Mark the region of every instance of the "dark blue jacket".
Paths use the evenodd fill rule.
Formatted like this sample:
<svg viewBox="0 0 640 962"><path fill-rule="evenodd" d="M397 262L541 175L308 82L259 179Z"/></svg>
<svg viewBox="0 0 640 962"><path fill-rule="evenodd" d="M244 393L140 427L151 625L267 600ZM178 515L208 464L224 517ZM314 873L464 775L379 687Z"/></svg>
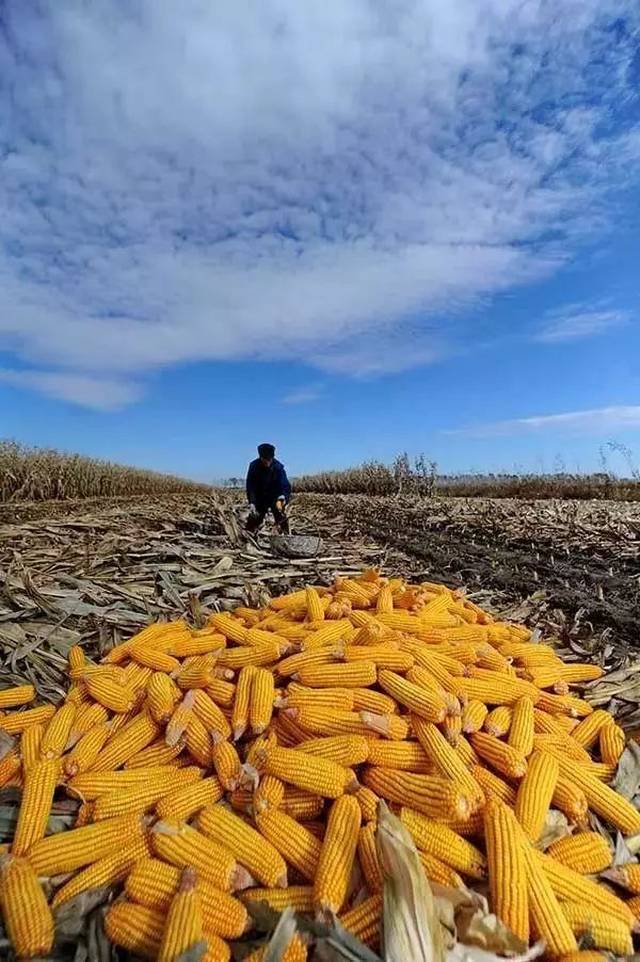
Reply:
<svg viewBox="0 0 640 962"><path fill-rule="evenodd" d="M246 481L246 492L249 503L254 504L259 508L267 509L273 505L280 495L284 495L288 503L291 493L291 487L283 464L274 459L271 465L267 468L259 458L251 462L249 466Z"/></svg>

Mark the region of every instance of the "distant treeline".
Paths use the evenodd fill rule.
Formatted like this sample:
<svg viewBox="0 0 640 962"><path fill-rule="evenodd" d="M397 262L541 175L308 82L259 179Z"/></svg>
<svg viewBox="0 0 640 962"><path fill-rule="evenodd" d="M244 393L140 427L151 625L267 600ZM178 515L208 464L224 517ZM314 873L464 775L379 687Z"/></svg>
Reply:
<svg viewBox="0 0 640 962"><path fill-rule="evenodd" d="M434 462L422 456L411 462L407 455L399 455L391 465L372 460L356 467L301 476L294 479L294 491L302 493L336 494L407 495L425 496L514 498L527 499L587 499L640 500L640 478L635 468L630 468L632 478L618 478L607 470L589 474L571 473L564 471L549 473L512 473L440 475Z"/></svg>
<svg viewBox="0 0 640 962"><path fill-rule="evenodd" d="M120 496L153 495L176 493L189 493L199 490L207 490L208 486L173 476L54 450L30 448L12 441L0 441L0 503L26 501L59 500Z"/></svg>

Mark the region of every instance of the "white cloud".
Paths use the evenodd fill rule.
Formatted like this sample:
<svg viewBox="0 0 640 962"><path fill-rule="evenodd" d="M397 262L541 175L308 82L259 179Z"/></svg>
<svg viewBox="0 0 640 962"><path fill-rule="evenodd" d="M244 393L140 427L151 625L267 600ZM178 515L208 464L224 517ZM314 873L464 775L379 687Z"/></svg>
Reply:
<svg viewBox="0 0 640 962"><path fill-rule="evenodd" d="M322 387L309 387L290 392L281 399L281 403L288 405L297 405L309 403L318 400L322 397Z"/></svg>
<svg viewBox="0 0 640 962"><path fill-rule="evenodd" d="M395 370L444 356L469 334L464 311L482 299L555 270L582 238L602 229L606 188L622 186L637 175L640 140L636 131L616 122L616 109L633 91L630 70L640 12L633 0L561 0L560 8L537 0L408 0L392 10L370 0L327 0L319 6L281 0L162 3L140 0L132 7L104 0L35 6L10 0L0 44L0 64L13 93L1 157L0 349L13 353L22 364L65 369L74 377L131 378L170 364L206 359L309 359L323 369L359 374ZM609 23L626 24L613 38Z"/></svg>
<svg viewBox="0 0 640 962"><path fill-rule="evenodd" d="M112 377L77 374L60 371L20 370L0 369L0 381L18 388L33 390L45 395L97 410L106 411L118 410L140 399L141 391L139 385Z"/></svg>
<svg viewBox="0 0 640 962"><path fill-rule="evenodd" d="M557 343L582 339L603 334L628 322L630 317L627 311L590 308L585 305L571 305L564 308L548 312L546 316L547 320L542 329L535 335L534 339L546 343Z"/></svg>
<svg viewBox="0 0 640 962"><path fill-rule="evenodd" d="M518 435L527 433L557 430L567 433L594 433L612 431L621 431L640 428L640 404L639 405L613 406L603 408L513 419L477 425L442 432L449 435L457 435L472 438L482 438L506 435Z"/></svg>

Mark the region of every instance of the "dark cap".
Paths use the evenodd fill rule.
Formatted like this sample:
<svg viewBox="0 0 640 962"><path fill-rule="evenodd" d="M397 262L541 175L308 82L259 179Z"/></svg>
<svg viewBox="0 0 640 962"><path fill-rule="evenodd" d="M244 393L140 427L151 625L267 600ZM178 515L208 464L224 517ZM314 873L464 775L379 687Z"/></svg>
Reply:
<svg viewBox="0 0 640 962"><path fill-rule="evenodd" d="M257 448L259 456L266 459L273 459L275 454L275 445L268 443L262 443Z"/></svg>

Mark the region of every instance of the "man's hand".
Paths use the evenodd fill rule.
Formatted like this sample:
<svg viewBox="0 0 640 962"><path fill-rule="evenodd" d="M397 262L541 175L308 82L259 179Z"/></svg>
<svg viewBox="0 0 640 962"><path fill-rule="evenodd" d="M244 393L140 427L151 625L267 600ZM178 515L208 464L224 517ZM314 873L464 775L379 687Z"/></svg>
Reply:
<svg viewBox="0 0 640 962"><path fill-rule="evenodd" d="M281 495L276 501L276 506L279 511L282 512L284 511L286 504L286 500L284 495Z"/></svg>

